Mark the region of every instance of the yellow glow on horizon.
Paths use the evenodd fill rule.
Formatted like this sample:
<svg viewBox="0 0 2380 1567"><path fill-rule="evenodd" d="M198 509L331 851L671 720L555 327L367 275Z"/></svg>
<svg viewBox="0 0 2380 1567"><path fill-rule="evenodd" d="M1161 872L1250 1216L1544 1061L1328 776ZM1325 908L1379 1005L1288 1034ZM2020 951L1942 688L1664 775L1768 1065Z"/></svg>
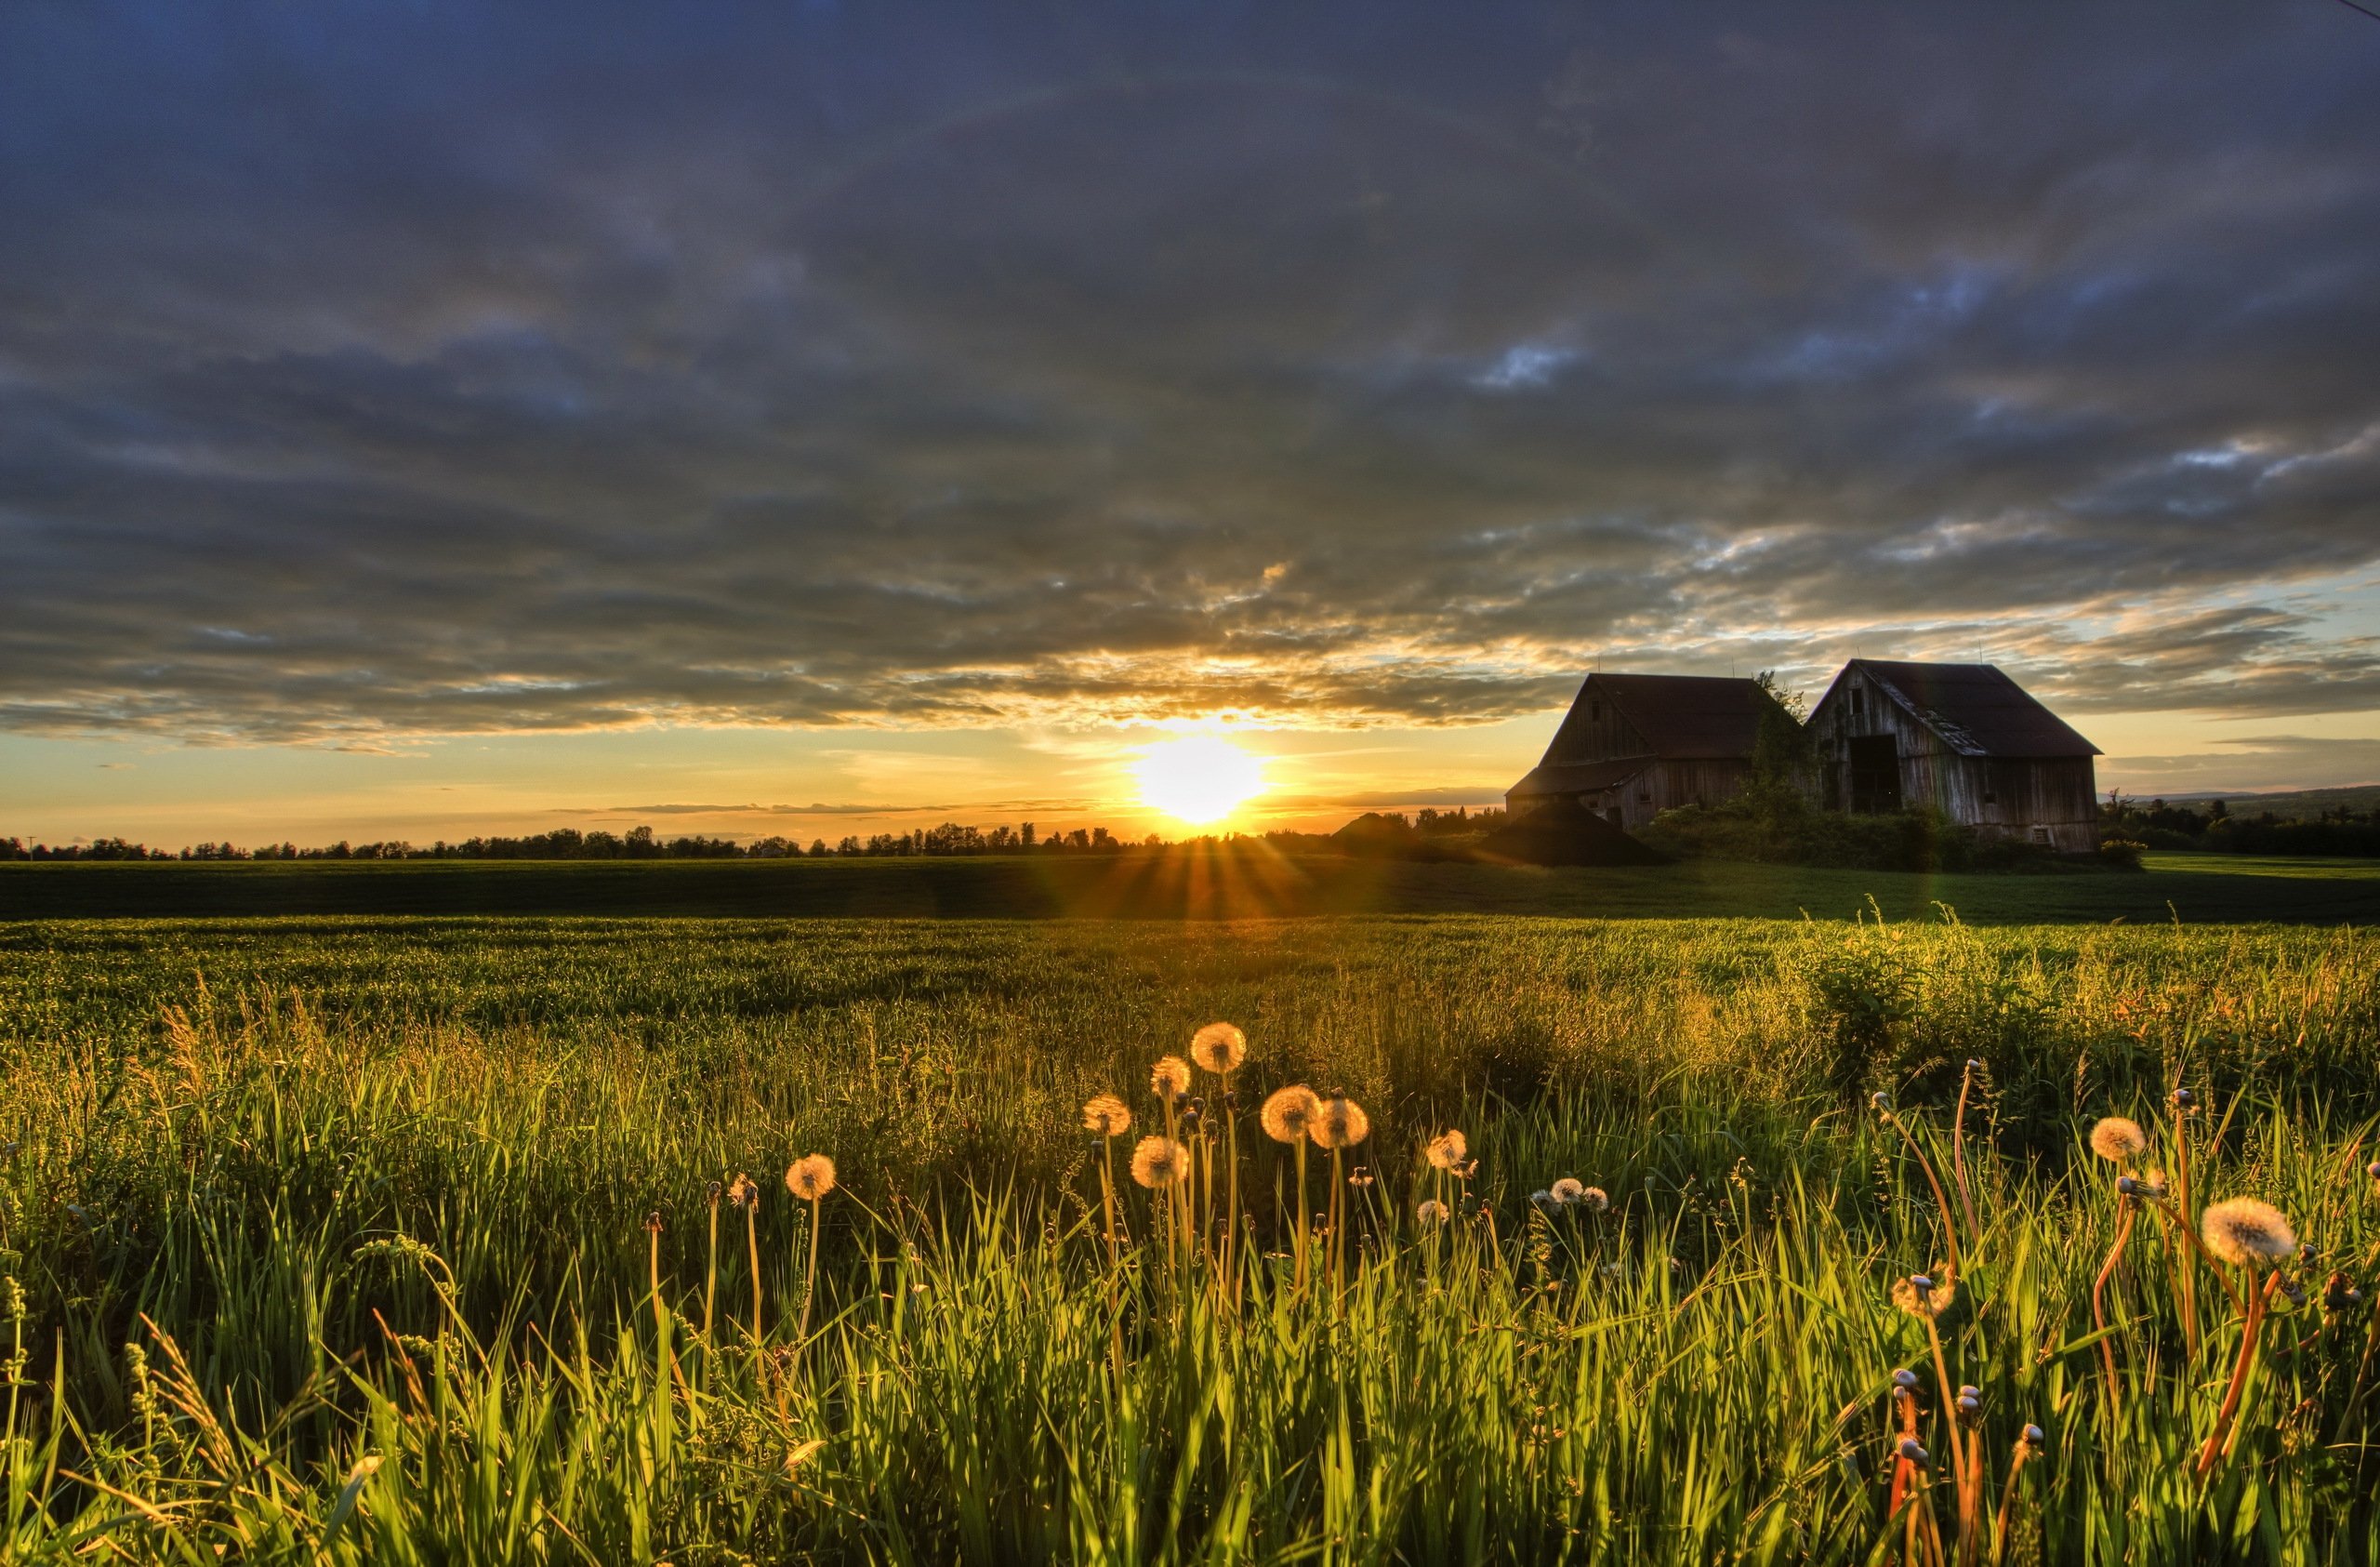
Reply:
<svg viewBox="0 0 2380 1567"><path fill-rule="evenodd" d="M1192 826L1207 826L1222 821L1248 801L1265 791L1263 762L1219 736L1204 735L1157 743L1146 748L1132 767L1143 803Z"/></svg>

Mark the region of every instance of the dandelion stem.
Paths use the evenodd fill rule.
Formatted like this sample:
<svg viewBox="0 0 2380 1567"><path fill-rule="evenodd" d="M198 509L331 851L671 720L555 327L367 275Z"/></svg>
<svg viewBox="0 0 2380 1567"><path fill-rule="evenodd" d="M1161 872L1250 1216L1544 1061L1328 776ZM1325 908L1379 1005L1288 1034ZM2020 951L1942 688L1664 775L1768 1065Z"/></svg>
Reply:
<svg viewBox="0 0 2380 1567"><path fill-rule="evenodd" d="M1964 1438L1956 1415L1956 1386L1949 1379L1945 1351L1933 1313L1924 1318L1937 1377L1937 1398L1960 1505L1960 1514L1963 1521L1972 1515L1967 1492L1968 1476ZM1936 1548L1938 1556L1939 1547L1937 1539Z"/></svg>
<svg viewBox="0 0 2380 1567"><path fill-rule="evenodd" d="M1979 1228L1964 1163L1963 1152L1964 1122L1974 1066L1972 1060L1963 1071L1962 1083L1955 1114L1951 1149L1954 1181L1958 1190L1963 1213L1971 1235L1979 1233Z"/></svg>
<svg viewBox="0 0 2380 1567"><path fill-rule="evenodd" d="M2122 1392L2111 1335L2108 1336L2105 1300L2106 1288L2123 1253L2135 1215L2135 1202L2130 1198L2121 1198L2122 1211L2115 1238L2106 1259L2096 1279L2092 1295L2092 1306L2095 1327L2103 1336L2098 1341L2107 1379L2111 1414L2120 1421L2122 1410Z"/></svg>
<svg viewBox="0 0 2380 1567"><path fill-rule="evenodd" d="M756 1192L747 1197L745 1206L747 1233L747 1249L752 1288L752 1336L756 1348L763 1340L762 1289L760 1264L757 1242L757 1217L758 1197Z"/></svg>
<svg viewBox="0 0 2380 1567"><path fill-rule="evenodd" d="M1332 1294L1334 1314L1338 1308L1342 1275L1342 1216L1345 1210L1343 1189L1344 1180L1341 1149L1333 1146L1329 1227L1326 1239L1329 1246L1327 1286Z"/></svg>
<svg viewBox="0 0 2380 1567"><path fill-rule="evenodd" d="M2175 1118L2175 1198L2187 1227L2190 1211L2190 1165L2187 1133L2188 1106L2176 1106ZM2178 1267L2180 1305L2186 1348L2194 1360L2200 1344L2195 1310L2195 1263L2185 1255Z"/></svg>
<svg viewBox="0 0 2380 1567"><path fill-rule="evenodd" d="M707 1262L702 1336L707 1346L714 1325L718 1276L718 1237L720 1189L715 1183L708 1192L708 1226Z"/></svg>
<svg viewBox="0 0 2380 1567"><path fill-rule="evenodd" d="M1296 1258L1295 1289L1302 1295L1306 1282L1310 1240L1310 1221L1307 1171L1307 1148L1305 1139L1301 1137L1296 1149L1297 1175L1297 1204L1294 1228Z"/></svg>
<svg viewBox="0 0 2380 1567"><path fill-rule="evenodd" d="M2017 1492L2020 1476L2032 1449L2029 1441L2020 1441L2013 1456L1994 1522L1991 1561L1994 1567L2000 1567L2007 1552L2014 1504Z"/></svg>
<svg viewBox="0 0 2380 1567"><path fill-rule="evenodd" d="M2275 1270L2261 1292L2251 1288L2242 1322L2241 1349L2224 1401L2217 1413L2215 1425L2198 1457L2194 1474L2202 1483L2225 1454L2228 1435L2246 1389L2262 1323L2271 1298L2280 1287L2281 1274Z"/></svg>
<svg viewBox="0 0 2380 1567"><path fill-rule="evenodd" d="M1948 1254L1948 1268L1944 1287L1953 1284L1964 1273L1954 1215L1944 1189L1931 1163L1915 1139L1897 1113L1887 1109L1884 1119L1895 1128L1916 1161L1931 1189L1940 1215Z"/></svg>
<svg viewBox="0 0 2380 1567"><path fill-rule="evenodd" d="M1102 1137L1103 1157L1101 1171L1106 1242L1111 1270L1120 1266L1117 1219L1117 1207L1113 1172L1113 1139Z"/></svg>
<svg viewBox="0 0 2380 1567"><path fill-rule="evenodd" d="M797 1345L806 1345L808 1331L815 1292L820 1242L821 1199L812 1199L813 1215L809 1239L809 1253L802 1306L796 1339Z"/></svg>

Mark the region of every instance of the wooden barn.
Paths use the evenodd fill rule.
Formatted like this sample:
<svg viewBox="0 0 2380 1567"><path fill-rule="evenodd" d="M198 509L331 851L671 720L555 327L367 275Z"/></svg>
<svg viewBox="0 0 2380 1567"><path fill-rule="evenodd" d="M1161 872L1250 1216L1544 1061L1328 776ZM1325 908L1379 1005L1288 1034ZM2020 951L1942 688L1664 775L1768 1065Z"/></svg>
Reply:
<svg viewBox="0 0 2380 1567"><path fill-rule="evenodd" d="M1783 710L1753 679L1598 673L1588 676L1538 766L1506 792L1507 808L1515 816L1554 801L1571 801L1624 828L1641 828L1664 809L1693 803L1713 804L1745 787L1763 710Z"/></svg>
<svg viewBox="0 0 2380 1567"><path fill-rule="evenodd" d="M1825 808L1878 813L1930 802L1953 820L1990 835L2017 838L2069 853L2092 853L2098 843L2095 762L2099 750L1994 666L1854 659L1840 672L1809 717Z"/></svg>

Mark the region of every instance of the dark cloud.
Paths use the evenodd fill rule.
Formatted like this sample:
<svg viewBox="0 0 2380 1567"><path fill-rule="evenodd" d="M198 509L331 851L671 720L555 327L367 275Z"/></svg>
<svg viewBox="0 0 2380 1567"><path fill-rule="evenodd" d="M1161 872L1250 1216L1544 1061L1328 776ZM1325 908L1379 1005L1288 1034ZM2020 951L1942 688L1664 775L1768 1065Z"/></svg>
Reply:
<svg viewBox="0 0 2380 1567"><path fill-rule="evenodd" d="M2314 712L2380 707L2380 654L2292 596L2380 558L2380 24L2313 3L2266 7L1141 7L847 9L24 6L0 22L0 726L364 744L410 733L576 728L653 722L926 724L1096 722L1232 710L1295 723L1459 724L1558 704L1588 660L1818 672L1846 652L1997 656L2081 707Z"/></svg>

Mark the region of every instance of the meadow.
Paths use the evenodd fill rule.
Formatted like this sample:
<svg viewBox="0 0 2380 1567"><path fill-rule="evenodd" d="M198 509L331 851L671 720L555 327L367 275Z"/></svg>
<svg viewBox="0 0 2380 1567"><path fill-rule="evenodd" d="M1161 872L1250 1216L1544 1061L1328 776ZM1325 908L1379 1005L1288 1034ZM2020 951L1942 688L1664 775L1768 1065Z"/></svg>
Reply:
<svg viewBox="0 0 2380 1567"><path fill-rule="evenodd" d="M1850 918L1872 909L1894 920L1926 919L1945 905L1972 924L2128 921L2369 923L2380 920L2380 860L2163 852L2145 856L2145 874L2086 870L2027 874L1884 872L1699 859L1649 867L1553 868L1285 854L1245 841L1178 846L1162 854L929 857L814 860L355 861L0 863L0 921L148 917L457 916L902 919L1226 918L1458 913L1583 918Z"/></svg>
<svg viewBox="0 0 2380 1567"><path fill-rule="evenodd" d="M1926 921L1365 916L1260 922L422 919L66 921L0 925L0 1242L7 1424L0 1558L210 1561L2364 1561L2380 1557L2372 1445L2380 1189L2367 1170L2380 1091L2380 938L2350 926L1974 924ZM2286 1261L2193 1241L2208 1204L2244 1196L2286 1215L2299 1247ZM1259 1107L1292 1084L1363 1108L1367 1135L1276 1142ZM1217 1018L1245 1029L1246 1059L1160 1097L1151 1071ZM2149 1148L2111 1163L2085 1142L2104 1117L2134 1117ZM1106 1093L1133 1118L1113 1139L1085 1126L1085 1104Z"/></svg>

